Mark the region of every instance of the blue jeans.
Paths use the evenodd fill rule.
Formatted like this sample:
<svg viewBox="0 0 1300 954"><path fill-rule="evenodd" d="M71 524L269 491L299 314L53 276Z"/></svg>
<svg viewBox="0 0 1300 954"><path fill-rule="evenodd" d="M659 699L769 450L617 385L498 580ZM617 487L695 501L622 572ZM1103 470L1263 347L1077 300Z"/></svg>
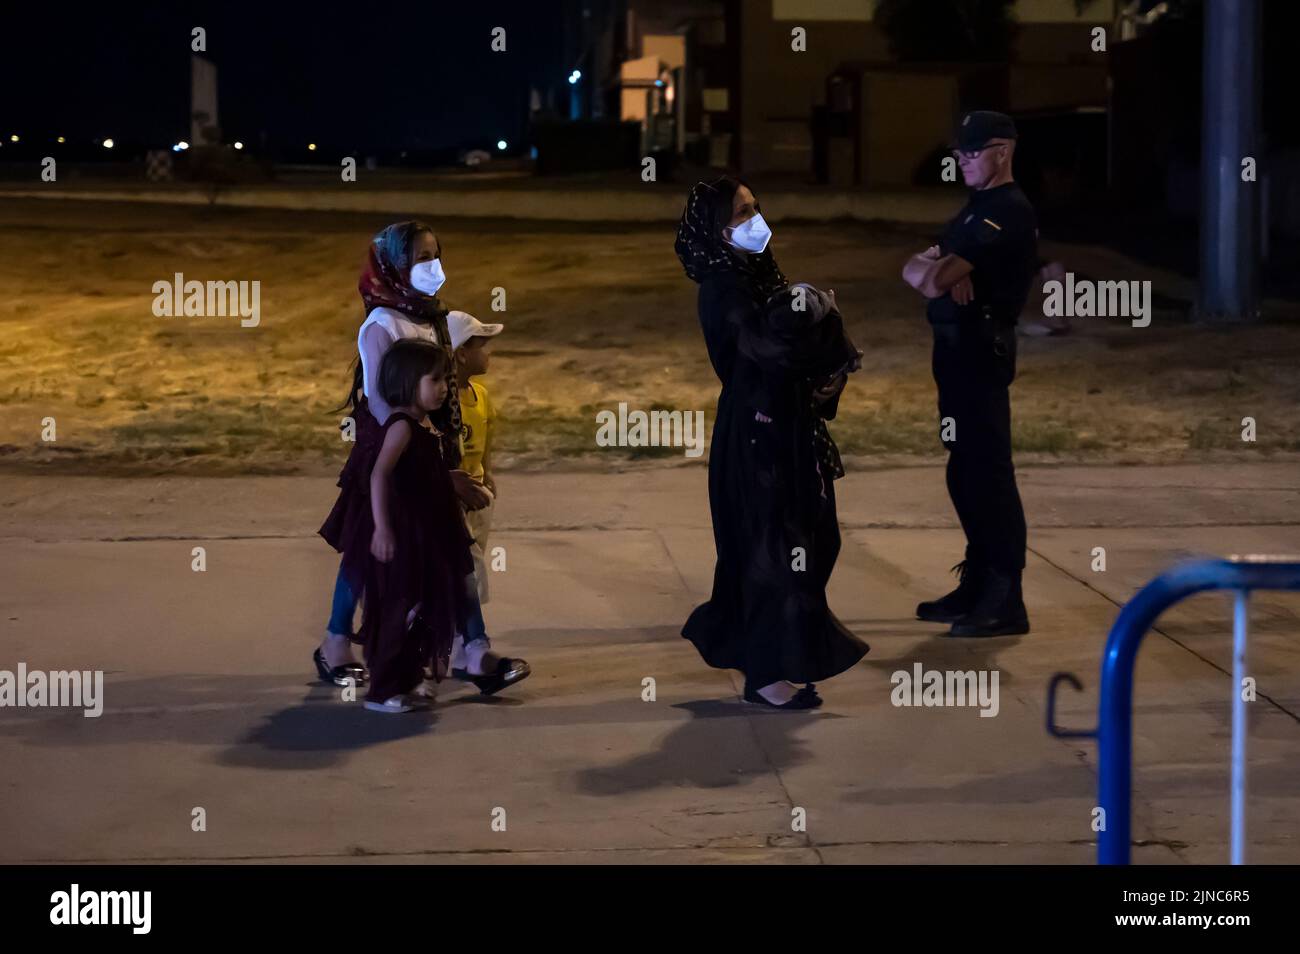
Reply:
<svg viewBox="0 0 1300 954"><path fill-rule="evenodd" d="M326 630L332 634L350 637L353 633L353 626L358 599L353 593L340 565L335 584L330 619Z"/></svg>
<svg viewBox="0 0 1300 954"><path fill-rule="evenodd" d="M335 584L328 630L332 634L348 636L353 635L353 623L358 600L347 581L340 565ZM472 572L466 579L467 612L463 632L464 642L468 644L480 640L487 640L486 626L478 596L477 577Z"/></svg>
<svg viewBox="0 0 1300 954"><path fill-rule="evenodd" d="M467 604L463 633L464 641L466 645L481 640L486 642L488 638L479 596L478 582L475 574L472 570L465 580Z"/></svg>

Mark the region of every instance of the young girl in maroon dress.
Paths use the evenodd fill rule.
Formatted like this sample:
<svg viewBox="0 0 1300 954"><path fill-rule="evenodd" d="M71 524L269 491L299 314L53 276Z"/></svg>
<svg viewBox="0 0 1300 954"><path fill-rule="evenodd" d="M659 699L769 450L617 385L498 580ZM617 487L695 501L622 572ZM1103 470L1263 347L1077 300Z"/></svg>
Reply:
<svg viewBox="0 0 1300 954"><path fill-rule="evenodd" d="M383 399L392 409L379 434L377 453L351 456L341 478L339 497L320 534L342 554L342 571L362 598L363 614L357 640L362 643L371 680L364 707L374 711L397 713L428 707L433 688L425 679L426 667L439 682L448 672L453 635L464 626L468 604L466 582L473 570L469 539L439 437L423 425L427 416L442 407L448 396L447 376L451 360L443 347L418 339L395 340L383 357L378 382Z"/></svg>

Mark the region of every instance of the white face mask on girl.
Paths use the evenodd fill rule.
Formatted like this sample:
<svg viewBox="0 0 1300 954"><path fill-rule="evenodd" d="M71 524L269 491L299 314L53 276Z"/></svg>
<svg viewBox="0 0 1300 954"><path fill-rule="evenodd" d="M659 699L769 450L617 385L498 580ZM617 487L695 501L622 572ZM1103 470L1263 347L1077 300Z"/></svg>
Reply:
<svg viewBox="0 0 1300 954"><path fill-rule="evenodd" d="M411 268L410 283L415 289L426 295L435 295L445 282L445 277L440 260L434 259L428 261L418 262Z"/></svg>
<svg viewBox="0 0 1300 954"><path fill-rule="evenodd" d="M765 250L770 240L772 234L761 214L755 214L754 216L734 228L728 241L738 248L753 253L759 253Z"/></svg>

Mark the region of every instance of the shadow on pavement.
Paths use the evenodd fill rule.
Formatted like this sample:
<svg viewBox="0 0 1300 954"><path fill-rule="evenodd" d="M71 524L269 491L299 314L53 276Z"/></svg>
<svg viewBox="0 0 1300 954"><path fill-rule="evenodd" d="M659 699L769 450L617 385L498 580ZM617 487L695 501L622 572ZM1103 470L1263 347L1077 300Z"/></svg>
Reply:
<svg viewBox="0 0 1300 954"><path fill-rule="evenodd" d="M349 752L429 733L438 720L434 710L393 715L366 711L360 703L346 704L308 698L303 704L271 713L262 723L221 753L215 761L223 765L288 770L305 770L327 768L342 763Z"/></svg>
<svg viewBox="0 0 1300 954"><path fill-rule="evenodd" d="M901 670L910 673L914 664L920 662L926 670L943 669L998 671L1000 687L1005 688L1014 684L1015 679L1012 671L997 664L999 654L1016 646L1023 637L971 638L953 638L940 633L932 633L900 654L889 658L882 658L879 653L881 641L878 637L873 644L873 650L860 664L888 674ZM943 624L926 624L938 626Z"/></svg>
<svg viewBox="0 0 1300 954"><path fill-rule="evenodd" d="M103 715L86 719L79 708L10 709L19 716L0 723L0 734L22 738L26 744L50 747L81 747L89 741L96 745L173 744L225 747L215 759L219 764L293 770L326 768L341 763L348 752L429 732L436 721L433 712L390 715L365 711L360 702L341 703L338 690L291 675L213 675L179 674L121 681L111 676L104 685ZM308 691L300 704L272 711L255 728L246 728L251 715L282 699L287 687L302 686Z"/></svg>
<svg viewBox="0 0 1300 954"><path fill-rule="evenodd" d="M657 750L635 756L613 766L583 770L575 774L579 790L586 795L613 796L665 787L723 788L744 784L752 778L807 761L811 757L807 745L795 736L795 731L824 716L808 712L787 713L762 711L738 701L709 700L677 704L671 707L689 712L693 719L667 733ZM747 733L738 736L732 719L761 719L762 748L755 736Z"/></svg>

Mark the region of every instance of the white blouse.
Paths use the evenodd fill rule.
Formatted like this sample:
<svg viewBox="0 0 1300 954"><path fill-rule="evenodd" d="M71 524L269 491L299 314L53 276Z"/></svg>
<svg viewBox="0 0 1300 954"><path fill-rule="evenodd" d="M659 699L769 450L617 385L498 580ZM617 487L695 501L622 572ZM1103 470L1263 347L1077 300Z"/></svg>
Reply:
<svg viewBox="0 0 1300 954"><path fill-rule="evenodd" d="M379 306L371 311L359 329L357 342L363 371L363 391L372 414L379 424L383 424L392 412L392 408L384 401L378 386L378 377L382 357L392 343L400 338L419 338L439 344L434 325L415 322L398 312Z"/></svg>

